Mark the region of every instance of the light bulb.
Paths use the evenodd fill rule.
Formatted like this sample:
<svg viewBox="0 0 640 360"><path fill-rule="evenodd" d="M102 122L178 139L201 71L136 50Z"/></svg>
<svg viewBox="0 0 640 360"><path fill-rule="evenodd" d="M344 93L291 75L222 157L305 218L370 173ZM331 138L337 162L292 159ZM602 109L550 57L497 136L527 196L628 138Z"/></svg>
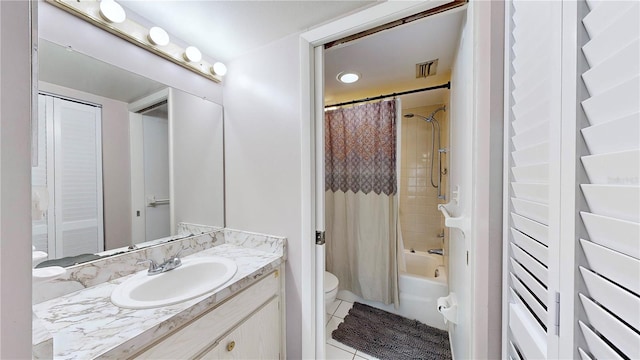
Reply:
<svg viewBox="0 0 640 360"><path fill-rule="evenodd" d="M214 75L224 76L227 72L227 68L224 64L220 62L217 62L212 66L211 71Z"/></svg>
<svg viewBox="0 0 640 360"><path fill-rule="evenodd" d="M169 36L167 32L163 29L159 27L152 27L149 31L149 33L147 37L150 43L154 45L162 46L166 46L169 42Z"/></svg>
<svg viewBox="0 0 640 360"><path fill-rule="evenodd" d="M201 60L202 59L202 55L198 48L197 48L193 46L190 46L185 49L185 51L183 55L184 59L190 62L197 62Z"/></svg>
<svg viewBox="0 0 640 360"><path fill-rule="evenodd" d="M100 3L100 15L107 21L113 23L122 23L126 19L126 15L125 11L122 6L117 3L113 0L102 0Z"/></svg>

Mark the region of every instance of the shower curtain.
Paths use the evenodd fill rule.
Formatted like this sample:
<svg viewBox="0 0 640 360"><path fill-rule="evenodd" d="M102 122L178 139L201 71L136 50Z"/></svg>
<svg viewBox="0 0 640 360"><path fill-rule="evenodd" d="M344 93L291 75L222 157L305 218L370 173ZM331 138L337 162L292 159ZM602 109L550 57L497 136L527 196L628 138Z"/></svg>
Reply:
<svg viewBox="0 0 640 360"><path fill-rule="evenodd" d="M398 106L396 99L333 110L325 112L325 189L327 269L338 277L341 289L348 290L365 299L398 305L397 234L397 165L396 152L397 138L396 127Z"/></svg>

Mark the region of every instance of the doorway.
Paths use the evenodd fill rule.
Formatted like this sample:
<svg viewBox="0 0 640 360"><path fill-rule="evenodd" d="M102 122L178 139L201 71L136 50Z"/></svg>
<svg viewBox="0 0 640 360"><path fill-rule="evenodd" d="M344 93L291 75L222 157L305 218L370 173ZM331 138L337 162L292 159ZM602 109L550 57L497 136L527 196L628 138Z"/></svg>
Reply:
<svg viewBox="0 0 640 360"><path fill-rule="evenodd" d="M170 195L169 133L168 114L168 102L164 100L130 115L130 140L132 168L132 201L134 205L132 213L132 221L133 243L143 242L171 236Z"/></svg>
<svg viewBox="0 0 640 360"><path fill-rule="evenodd" d="M49 94L42 93L38 95L39 110L37 122L38 141L38 162L32 168L32 191L35 199L34 218L32 222L33 242L37 250L46 251L52 259L83 254L100 252L104 250L104 230L103 207L101 112L100 106Z"/></svg>

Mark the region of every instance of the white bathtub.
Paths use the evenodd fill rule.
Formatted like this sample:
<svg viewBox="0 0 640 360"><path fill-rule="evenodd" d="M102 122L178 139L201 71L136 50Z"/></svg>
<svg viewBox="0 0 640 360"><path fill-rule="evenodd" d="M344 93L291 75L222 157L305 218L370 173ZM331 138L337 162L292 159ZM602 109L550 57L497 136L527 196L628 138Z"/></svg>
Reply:
<svg viewBox="0 0 640 360"><path fill-rule="evenodd" d="M444 330L448 330L444 324L443 317L437 310L436 303L438 298L448 296L447 274L443 262L443 256L417 251L413 253L406 249L404 254L407 271L399 273L399 293L400 305L396 310L393 304L385 305L381 303L364 300L348 291L342 290L338 293L338 298L351 302L358 301L411 319L415 319L430 326Z"/></svg>

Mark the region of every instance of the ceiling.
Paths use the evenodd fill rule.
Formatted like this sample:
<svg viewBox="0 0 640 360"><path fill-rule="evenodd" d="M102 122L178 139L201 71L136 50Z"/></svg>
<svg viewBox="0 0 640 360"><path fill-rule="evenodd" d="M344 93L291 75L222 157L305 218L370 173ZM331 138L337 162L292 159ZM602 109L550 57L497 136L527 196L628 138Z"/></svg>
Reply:
<svg viewBox="0 0 640 360"><path fill-rule="evenodd" d="M325 51L325 104L331 104L438 85L449 82L452 65L461 33L461 26L465 7L461 7L399 26L329 49ZM442 89L413 94L402 97L403 108L409 108L443 103L449 91ZM425 78L416 79L416 64L438 59L437 71L435 75ZM361 74L361 79L357 83L343 84L336 79L337 75L344 71L354 71Z"/></svg>
<svg viewBox="0 0 640 360"><path fill-rule="evenodd" d="M57 85L82 91L108 98L129 103L167 87L165 85L98 60L40 38L38 49L38 76L39 80Z"/></svg>
<svg viewBox="0 0 640 360"><path fill-rule="evenodd" d="M203 54L215 60L227 62L251 50L267 44L291 34L303 31L315 26L375 4L375 1L366 0L348 1L257 1L175 0L119 0L120 4L147 20L150 24L164 28L170 35L200 49Z"/></svg>

